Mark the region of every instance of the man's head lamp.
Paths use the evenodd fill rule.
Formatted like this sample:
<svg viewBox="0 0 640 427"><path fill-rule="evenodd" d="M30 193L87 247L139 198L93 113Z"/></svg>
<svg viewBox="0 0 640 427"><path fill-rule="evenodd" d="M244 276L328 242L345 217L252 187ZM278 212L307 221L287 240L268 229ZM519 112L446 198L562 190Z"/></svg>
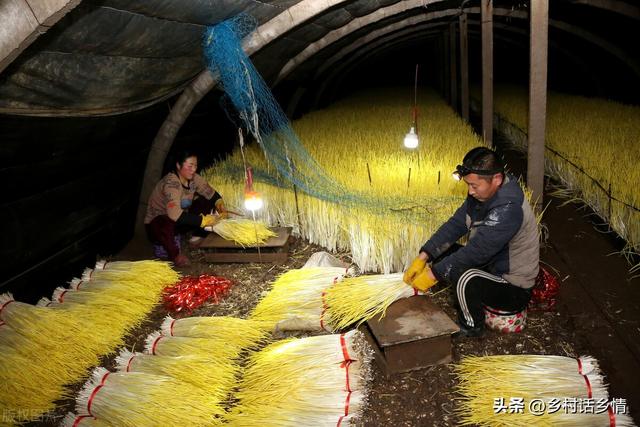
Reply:
<svg viewBox="0 0 640 427"><path fill-rule="evenodd" d="M503 173L503 168L497 168L486 170L488 169L479 169L469 168L464 165L457 165L455 170L451 176L456 180L460 180L464 177L472 173L479 175L489 176L498 173Z"/></svg>

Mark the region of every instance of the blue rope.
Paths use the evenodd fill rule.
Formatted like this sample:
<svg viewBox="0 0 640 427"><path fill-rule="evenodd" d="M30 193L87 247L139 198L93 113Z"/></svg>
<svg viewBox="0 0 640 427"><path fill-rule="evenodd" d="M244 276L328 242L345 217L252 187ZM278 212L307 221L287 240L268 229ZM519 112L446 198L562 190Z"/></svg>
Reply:
<svg viewBox="0 0 640 427"><path fill-rule="evenodd" d="M288 182L310 195L319 199L331 202L371 208L375 211L412 211L417 209L418 213L427 213L424 207L416 206L416 202L391 197L382 201L366 194L350 191L327 174L305 148L292 128L286 116L266 84L242 48L242 39L256 29L256 21L247 14L240 15L207 28L204 35L203 48L206 64L209 70L219 73L221 83L228 98L237 111L244 125L259 142L269 163L275 167L280 177L275 177L254 167L254 176L258 180L282 187ZM416 212L410 212L414 219Z"/></svg>

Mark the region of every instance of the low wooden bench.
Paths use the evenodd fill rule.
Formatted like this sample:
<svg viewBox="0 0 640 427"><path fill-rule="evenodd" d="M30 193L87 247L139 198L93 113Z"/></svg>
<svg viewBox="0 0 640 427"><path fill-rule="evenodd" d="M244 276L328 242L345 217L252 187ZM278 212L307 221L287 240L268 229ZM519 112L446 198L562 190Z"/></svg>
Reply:
<svg viewBox="0 0 640 427"><path fill-rule="evenodd" d="M285 263L289 255L289 249L292 227L269 227L278 235L270 238L263 244L258 246L244 247L233 242L224 239L216 233L211 233L201 241L198 246L204 253L204 257L205 261L213 263L247 263L252 262L275 263Z"/></svg>

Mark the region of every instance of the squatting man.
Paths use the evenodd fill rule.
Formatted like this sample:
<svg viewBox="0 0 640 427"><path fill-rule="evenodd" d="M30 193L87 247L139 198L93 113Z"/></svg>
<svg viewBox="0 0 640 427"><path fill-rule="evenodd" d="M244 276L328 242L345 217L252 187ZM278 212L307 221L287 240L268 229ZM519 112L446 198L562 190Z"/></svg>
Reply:
<svg viewBox="0 0 640 427"><path fill-rule="evenodd" d="M484 306L515 313L523 310L529 302L539 267L539 241L536 217L515 176L504 172L504 164L494 151L485 147L476 147L465 155L462 164L457 166L454 176L465 181L469 195L449 220L444 223L421 248L419 254L404 274L403 278L406 283L424 292L438 282L451 282L458 311L458 322L463 336L480 336L484 329ZM464 247L455 242L467 235L467 243Z"/></svg>

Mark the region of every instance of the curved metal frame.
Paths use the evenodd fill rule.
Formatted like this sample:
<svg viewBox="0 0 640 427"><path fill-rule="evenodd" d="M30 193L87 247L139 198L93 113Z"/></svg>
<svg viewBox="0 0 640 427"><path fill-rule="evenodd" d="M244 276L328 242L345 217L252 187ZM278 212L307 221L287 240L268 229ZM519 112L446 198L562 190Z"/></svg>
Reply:
<svg viewBox="0 0 640 427"><path fill-rule="evenodd" d="M1 18L4 29L0 33L0 73L41 35L47 31L69 12L79 5L82 0L59 0L45 2L41 1L5 2L0 10Z"/></svg>
<svg viewBox="0 0 640 427"><path fill-rule="evenodd" d="M599 47L613 55L626 65L640 78L640 64L633 60L629 59L631 57L626 52L609 42L600 37L573 25L561 21L549 19L549 26L556 28L583 39ZM313 49L306 49L288 62L285 65L278 74L277 84L289 74L294 71L295 67L311 57L310 52L316 53L321 49L329 45L331 42L315 42ZM415 25L416 23L453 15L459 13L459 9L448 10L429 13L424 15L411 17L401 21L391 24L385 28L389 27L394 29L398 27L400 22L406 22L406 25ZM522 11L516 10L498 8L493 10L493 15L521 19L529 19L528 14ZM339 32L340 29L330 33L332 42L340 40L340 38L334 38L338 34L342 34L343 37L361 28L359 27L350 26L348 31ZM366 20L359 20L357 24L368 25L377 22L381 19L387 18L391 15L385 15L384 17L376 16ZM474 14L479 12L479 8L467 8L463 11L468 14ZM384 28L379 30L383 32Z"/></svg>
<svg viewBox="0 0 640 427"><path fill-rule="evenodd" d="M407 34L398 35L391 40L387 40L383 43L377 44L371 48L356 52L352 57L331 71L328 77L322 80L322 83L314 98L313 106L319 106L323 95L329 89L333 94L340 85L345 76L349 74L358 64L372 57L402 44L428 36L432 34L442 34L440 29L434 31L432 27L428 27L421 30L415 30ZM442 23L434 25L437 27L445 27L449 23Z"/></svg>
<svg viewBox="0 0 640 427"><path fill-rule="evenodd" d="M395 16L413 9L426 8L428 4L437 2L437 0L405 0L383 8L378 9L370 14L354 19L342 27L330 32L320 39L310 44L302 51L292 58L282 67L278 73L275 84L277 84L284 78L294 69L308 59L326 47L342 39L352 33L371 24L393 16ZM428 15L436 17L442 14L444 16L454 13L449 10L428 13Z"/></svg>
<svg viewBox="0 0 640 427"><path fill-rule="evenodd" d="M349 57L345 64L351 63L359 58L359 54L376 48L377 46L395 42L396 38L428 28L433 24L421 19L418 25L413 17L405 20L407 25L413 24L412 27L402 31L393 31L395 28L402 27L402 25L392 28L389 32L377 31L378 37L369 41L366 36L356 40L350 45L346 46L322 66L314 76L314 80L320 80L320 77L337 62L346 55L363 48L365 50ZM339 71L344 69L344 64L333 69L322 79L322 83L316 95L314 105L318 105L326 88L331 86L330 81L334 80ZM550 46L570 59L575 63L586 69L585 63L572 53L554 42L550 42ZM528 37L528 33L526 30L517 28L504 24L494 22L494 28ZM469 19L468 23L475 26L480 26L480 21ZM469 33L480 34L479 30L471 30L470 28ZM503 37L499 37L503 43L509 40Z"/></svg>

